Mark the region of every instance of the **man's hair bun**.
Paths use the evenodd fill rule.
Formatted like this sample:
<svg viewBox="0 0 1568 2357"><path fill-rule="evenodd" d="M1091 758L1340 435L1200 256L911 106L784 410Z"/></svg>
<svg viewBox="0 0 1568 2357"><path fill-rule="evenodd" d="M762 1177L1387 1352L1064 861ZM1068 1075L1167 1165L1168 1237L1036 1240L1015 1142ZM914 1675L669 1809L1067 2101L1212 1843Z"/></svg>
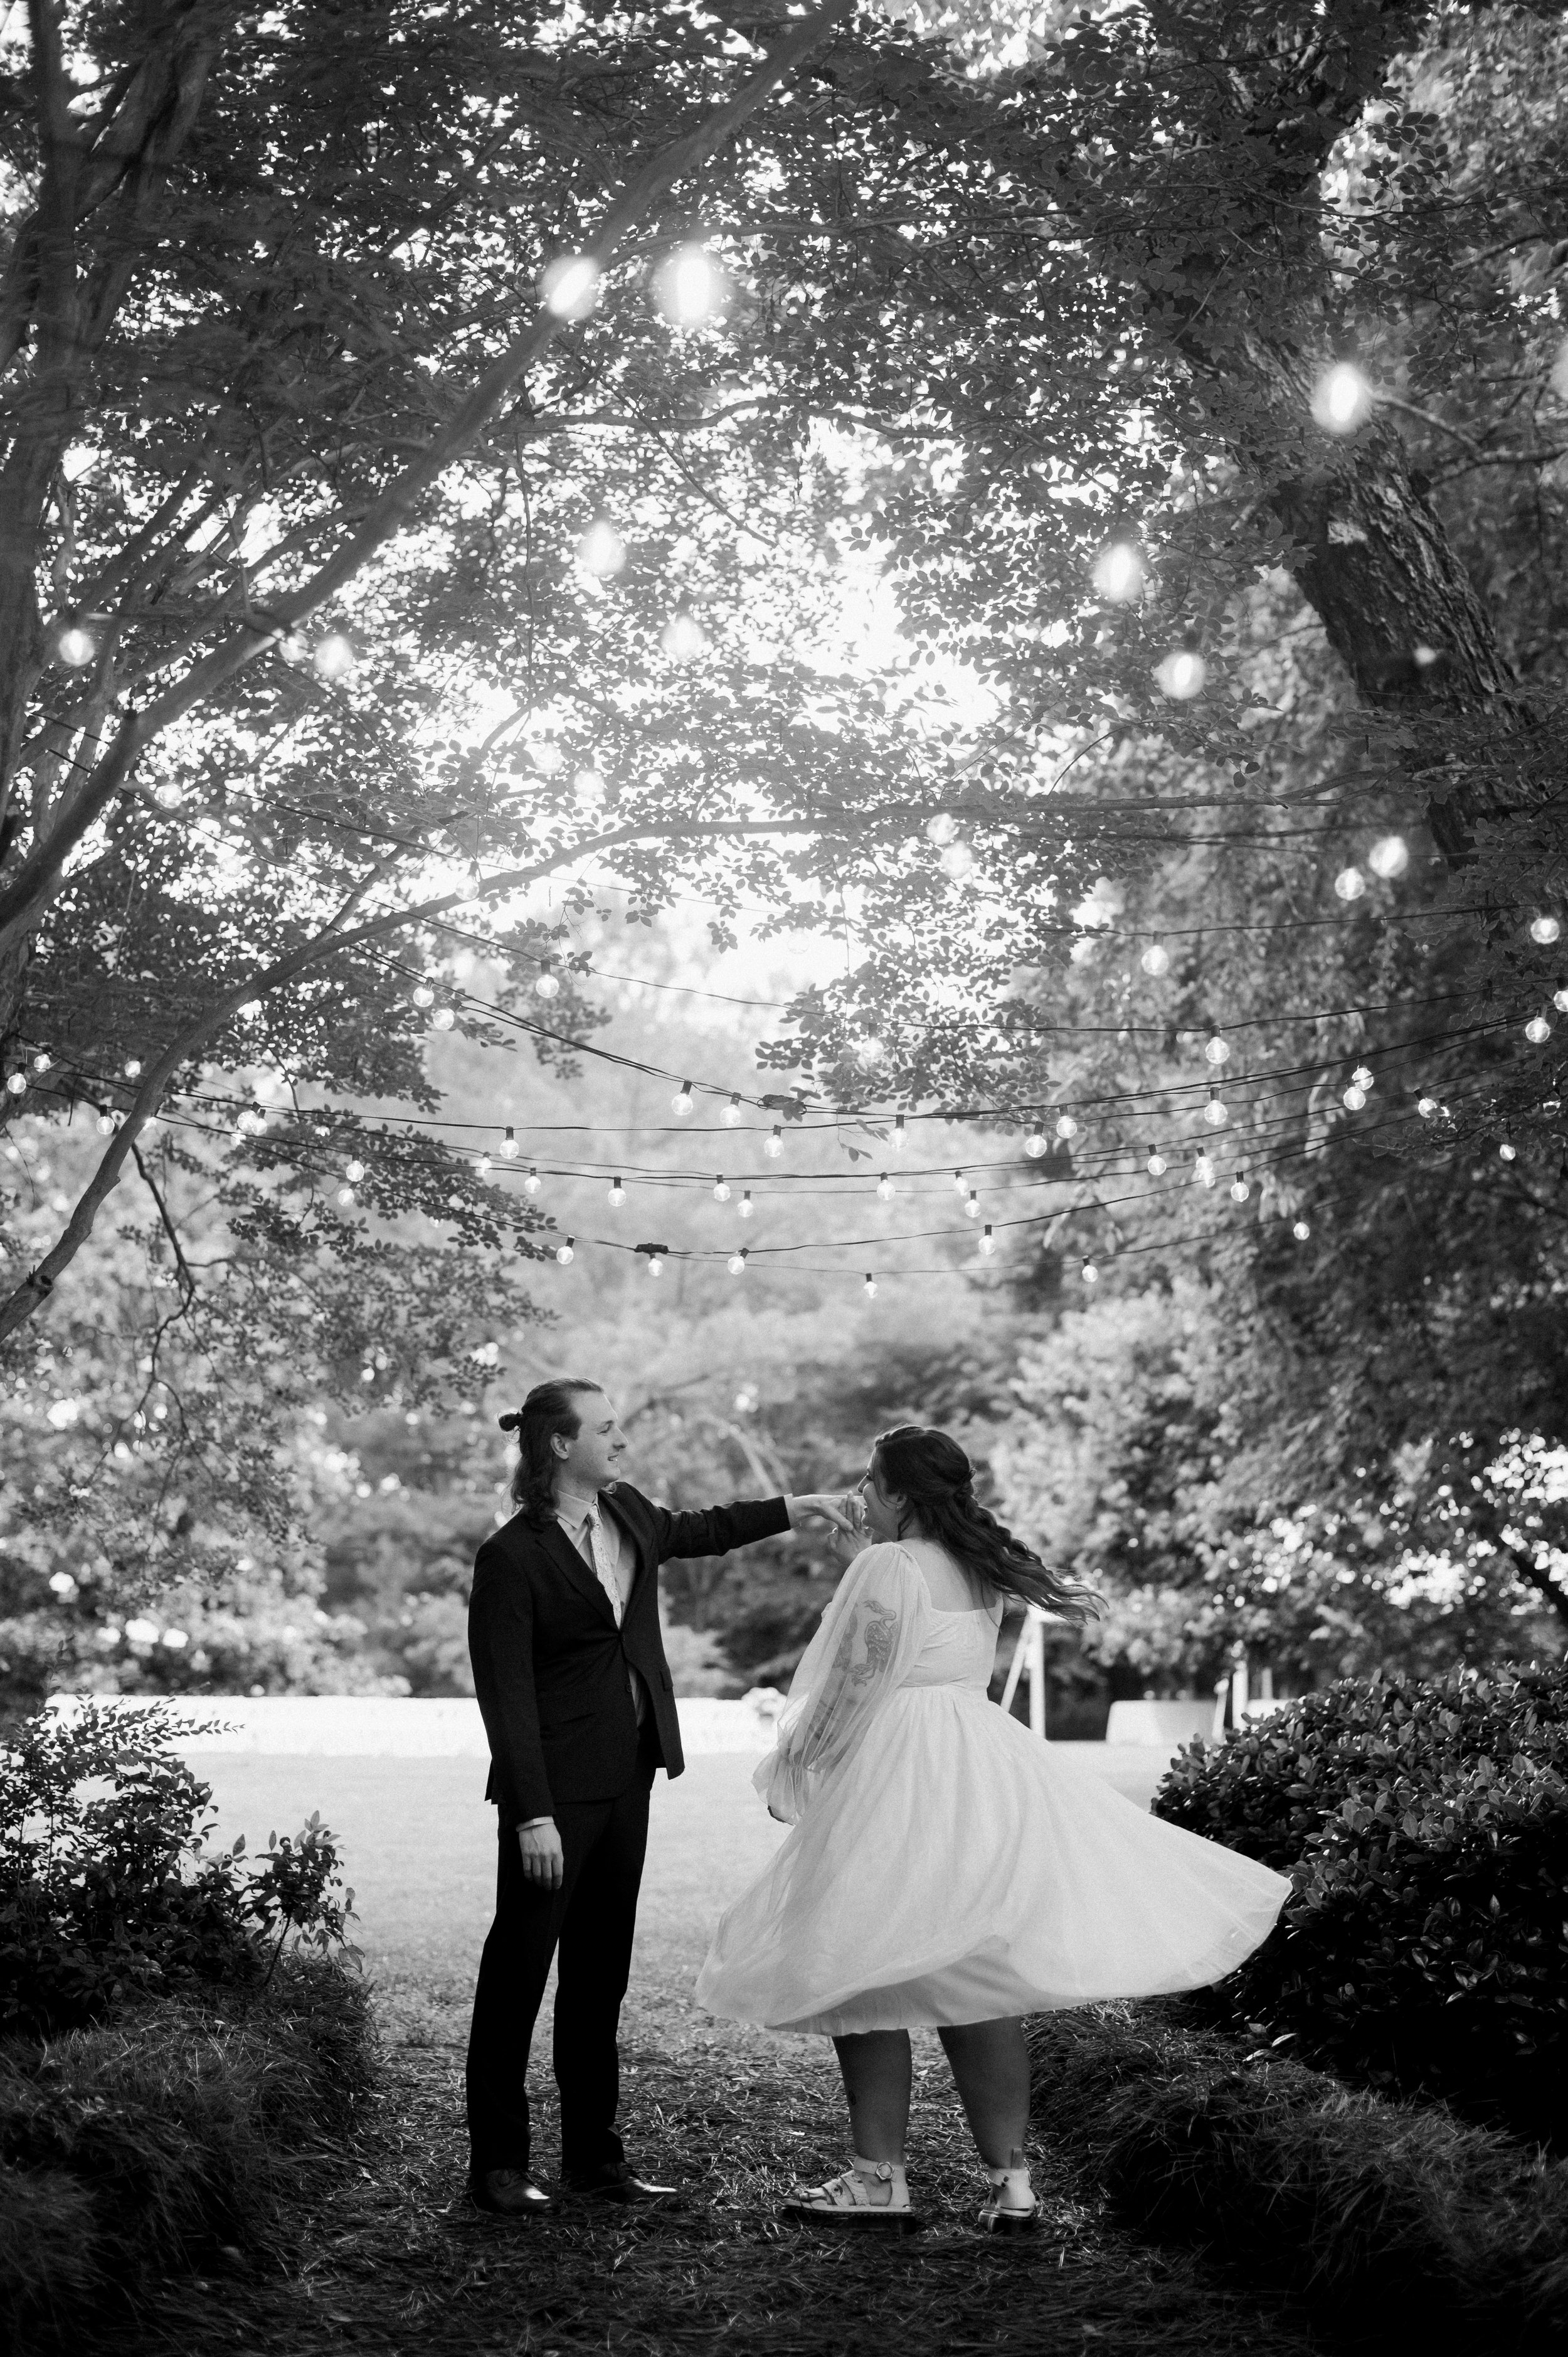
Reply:
<svg viewBox="0 0 1568 2357"><path fill-rule="evenodd" d="M522 1419L520 1412L510 1412L499 1416L498 1421L500 1429L509 1432L520 1430Z"/></svg>

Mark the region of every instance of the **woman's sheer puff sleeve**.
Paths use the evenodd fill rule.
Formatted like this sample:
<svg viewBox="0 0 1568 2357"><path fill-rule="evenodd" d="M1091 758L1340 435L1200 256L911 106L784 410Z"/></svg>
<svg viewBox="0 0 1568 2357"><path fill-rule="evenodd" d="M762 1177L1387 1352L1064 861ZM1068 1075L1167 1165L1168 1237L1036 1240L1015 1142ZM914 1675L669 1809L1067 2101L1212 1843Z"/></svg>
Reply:
<svg viewBox="0 0 1568 2357"><path fill-rule="evenodd" d="M880 1544L865 1549L852 1562L796 1672L778 1727L775 1748L753 1777L775 1817L792 1824L805 1808L815 1785L853 1756L876 1711L905 1678L921 1649L926 1607L924 1583L910 1554L898 1544Z"/></svg>

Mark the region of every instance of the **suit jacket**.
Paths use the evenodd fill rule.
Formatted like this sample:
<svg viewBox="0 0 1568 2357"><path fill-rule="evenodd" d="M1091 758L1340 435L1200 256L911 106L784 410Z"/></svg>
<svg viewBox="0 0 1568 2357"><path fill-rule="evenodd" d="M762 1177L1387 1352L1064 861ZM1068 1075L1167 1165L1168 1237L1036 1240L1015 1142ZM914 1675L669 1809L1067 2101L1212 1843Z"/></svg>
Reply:
<svg viewBox="0 0 1568 2357"><path fill-rule="evenodd" d="M648 1694L658 1758L671 1777L684 1768L677 1715L660 1630L657 1570L662 1560L720 1554L789 1529L784 1498L674 1513L619 1482L598 1501L633 1543L637 1565L621 1626L596 1574L554 1519L539 1530L520 1513L483 1543L477 1555L467 1631L475 1684L492 1757L487 1797L499 1804L502 1829L553 1813L557 1804L612 1799L629 1789L637 1770L640 1736L627 1674L628 1663L639 1672Z"/></svg>

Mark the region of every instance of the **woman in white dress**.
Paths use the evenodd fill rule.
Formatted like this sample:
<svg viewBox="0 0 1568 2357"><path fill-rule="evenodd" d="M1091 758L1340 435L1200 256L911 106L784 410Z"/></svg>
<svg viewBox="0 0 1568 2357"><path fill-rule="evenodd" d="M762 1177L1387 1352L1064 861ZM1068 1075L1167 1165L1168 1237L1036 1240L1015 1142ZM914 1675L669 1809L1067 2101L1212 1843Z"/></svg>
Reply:
<svg viewBox="0 0 1568 2357"><path fill-rule="evenodd" d="M945 2049L989 2182L979 2222L988 2231L1025 2231L1038 2221L1024 2149L1030 2091L1023 2015L1198 1986L1229 1975L1265 1939L1292 1886L1262 1865L1155 1818L995 1707L987 1697L1004 1597L1017 1597L1081 1623L1093 1599L1053 1573L976 1501L965 1452L945 1433L907 1425L878 1437L860 1491L869 1544L855 1555L796 1672L772 1751L754 1779L774 1815L792 1826L768 1867L724 1913L696 1986L696 2002L712 2014L782 2030L832 2035L844 2078L854 2139L851 2167L824 2185L797 2190L788 2213L824 2224L907 2230L918 2222L904 2169L914 2027L935 2028Z"/></svg>

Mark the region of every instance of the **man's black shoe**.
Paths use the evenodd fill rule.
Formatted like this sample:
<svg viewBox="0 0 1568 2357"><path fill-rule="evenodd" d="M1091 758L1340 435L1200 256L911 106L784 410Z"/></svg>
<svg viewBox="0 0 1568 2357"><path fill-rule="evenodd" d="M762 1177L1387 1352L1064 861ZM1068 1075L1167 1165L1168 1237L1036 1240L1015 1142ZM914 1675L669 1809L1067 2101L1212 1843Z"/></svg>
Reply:
<svg viewBox="0 0 1568 2357"><path fill-rule="evenodd" d="M512 2218L529 2218L550 2213L555 2207L550 2196L530 2179L524 2171L506 2167L470 2173L468 2184L469 2200L478 2208L491 2213Z"/></svg>
<svg viewBox="0 0 1568 2357"><path fill-rule="evenodd" d="M600 2200L628 2202L672 2197L679 2190L674 2186L653 2184L636 2176L627 2162L607 2162L592 2171L565 2173L563 2181L567 2191Z"/></svg>

